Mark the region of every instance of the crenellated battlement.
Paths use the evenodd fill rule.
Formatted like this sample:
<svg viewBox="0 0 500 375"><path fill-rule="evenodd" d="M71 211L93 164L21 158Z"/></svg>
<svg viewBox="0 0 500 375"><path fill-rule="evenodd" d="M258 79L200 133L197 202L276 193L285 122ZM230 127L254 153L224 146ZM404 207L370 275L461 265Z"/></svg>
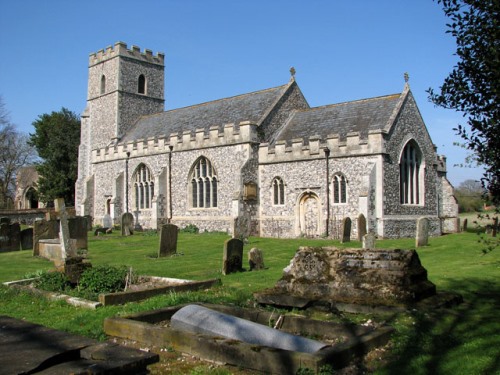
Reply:
<svg viewBox="0 0 500 375"><path fill-rule="evenodd" d="M446 160L447 160L446 156L442 155L436 155L437 161L436 159L437 165L437 171L446 173L447 171Z"/></svg>
<svg viewBox="0 0 500 375"><path fill-rule="evenodd" d="M127 152L130 152L130 157L135 157L169 153L172 146L172 152L191 151L189 150L226 146L244 143L253 143L258 142L257 131L257 124L247 121L237 124L225 124L222 130L217 126L213 126L208 129L198 129L193 132L186 131L181 134L175 133L168 135L146 138L124 143L119 143L115 145L92 150L92 163L97 163L127 158Z"/></svg>
<svg viewBox="0 0 500 375"><path fill-rule="evenodd" d="M381 130L377 131L370 131L367 138L361 138L359 132L348 133L344 140L337 134L329 135L326 140L320 138L316 136L312 136L307 140L300 138L291 140L290 142L280 141L273 145L267 143L261 144L259 151L259 162L262 164L270 163L289 162L300 160L304 160L325 158L324 148L329 148L331 158L346 156L365 155L375 154L384 152L384 136L385 132Z"/></svg>
<svg viewBox="0 0 500 375"><path fill-rule="evenodd" d="M118 56L122 56L132 58L143 61L147 61L147 62L164 66L164 54L159 52L154 56L152 50L146 49L142 53L139 47L133 45L130 50L127 48L127 44L123 42L117 42L113 46L109 46L105 49L99 51L95 53L91 53L89 56L89 66L92 66L115 57Z"/></svg>

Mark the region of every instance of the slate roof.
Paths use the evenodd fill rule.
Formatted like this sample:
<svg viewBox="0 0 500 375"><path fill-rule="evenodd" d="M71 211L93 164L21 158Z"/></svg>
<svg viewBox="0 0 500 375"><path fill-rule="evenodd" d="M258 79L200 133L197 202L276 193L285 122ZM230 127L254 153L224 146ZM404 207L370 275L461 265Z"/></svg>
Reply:
<svg viewBox="0 0 500 375"><path fill-rule="evenodd" d="M197 129L208 129L212 126L217 126L221 127L230 123L238 124L242 121L251 121L259 124L271 108L284 93L290 84L277 87L218 100L164 112L139 118L135 125L122 137L121 142L127 142L139 139L165 135L168 136L173 133L181 133L184 131L193 131Z"/></svg>
<svg viewBox="0 0 500 375"><path fill-rule="evenodd" d="M349 132L359 132L362 138L367 138L369 130L377 130L386 128L392 115L398 104L402 94L394 94L385 96L318 107L305 110L297 111L280 132L275 139L275 141L289 141L296 138L300 138L309 139L310 136L318 136L323 139L332 134L338 134L342 140Z"/></svg>

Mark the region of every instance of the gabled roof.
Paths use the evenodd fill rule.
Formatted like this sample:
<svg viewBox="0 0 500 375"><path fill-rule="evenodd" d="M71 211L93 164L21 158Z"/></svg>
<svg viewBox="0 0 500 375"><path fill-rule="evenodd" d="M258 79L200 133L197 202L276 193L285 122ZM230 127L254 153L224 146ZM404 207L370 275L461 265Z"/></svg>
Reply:
<svg viewBox="0 0 500 375"><path fill-rule="evenodd" d="M387 130L391 126L395 116L400 108L403 93L361 100L329 105L303 110L297 111L280 132L274 141L288 141L297 138L302 138L307 139L311 136L318 136L325 140L329 135L338 134L341 138L345 138L348 133L359 131L361 138L367 138L369 130Z"/></svg>
<svg viewBox="0 0 500 375"><path fill-rule="evenodd" d="M169 136L173 133L181 133L185 131L193 131L197 129L208 129L212 126L221 126L231 123L238 124L242 121L250 121L259 125L271 108L287 90L291 83L268 89L213 101L160 113L139 118L135 124L122 138L119 142L127 142L151 137L162 136Z"/></svg>

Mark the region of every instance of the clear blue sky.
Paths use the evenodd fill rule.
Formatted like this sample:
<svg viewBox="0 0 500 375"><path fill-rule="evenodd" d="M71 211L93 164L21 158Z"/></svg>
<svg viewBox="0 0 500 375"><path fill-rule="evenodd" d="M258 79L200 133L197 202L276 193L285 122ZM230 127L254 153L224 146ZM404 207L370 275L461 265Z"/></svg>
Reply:
<svg viewBox="0 0 500 375"><path fill-rule="evenodd" d="M286 84L290 78L289 67L295 66L297 81L310 105L317 106L402 92L404 71L410 74L410 86L438 151L448 157L448 177L455 186L466 179L480 179L482 170L453 167L464 161L465 151L452 144L460 140L452 129L464 121L459 113L434 107L427 99L426 89L439 87L456 62L454 39L446 33L446 19L440 6L432 0L247 0L135 0L44 0L0 0L0 92L12 121L22 132L33 132L32 122L42 114L60 110L63 106L79 114L86 106L88 55L120 41L165 54L165 78L166 110Z"/></svg>

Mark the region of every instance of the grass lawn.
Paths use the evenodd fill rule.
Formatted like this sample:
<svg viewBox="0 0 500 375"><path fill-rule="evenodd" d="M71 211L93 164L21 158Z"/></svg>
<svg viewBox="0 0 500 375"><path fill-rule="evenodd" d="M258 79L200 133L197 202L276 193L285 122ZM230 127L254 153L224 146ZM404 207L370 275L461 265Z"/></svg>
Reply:
<svg viewBox="0 0 500 375"><path fill-rule="evenodd" d="M468 232L430 239L430 245L417 250L422 262L438 289L462 293L466 302L453 309L434 311L409 311L405 313L382 316L355 316L348 314L326 318L339 319L385 321L395 326L397 330L390 345L367 363L367 371L381 374L500 374L500 250L483 255L476 234ZM89 233L89 259L93 265L124 265L133 267L137 273L142 274L201 280L216 277L222 278L222 285L209 291L171 294L152 298L143 302L101 308L91 311L68 306L61 302L48 301L0 287L0 314L24 319L51 327L100 339L105 339L101 324L107 316L122 315L192 301L201 301L238 304L251 304L252 292L273 286L299 246L310 245L314 246L341 245L337 242L324 240L250 238L244 249L245 254L252 246L263 250L266 271L244 272L222 276L221 271L223 242L230 237L222 234L179 234L178 256L157 259L158 235L146 233L123 238L117 234L95 237ZM31 251L0 253L0 282L15 280L35 271L53 269L52 261L31 257ZM378 248L414 248L414 239L377 241ZM359 247L359 243L351 242L348 247Z"/></svg>

